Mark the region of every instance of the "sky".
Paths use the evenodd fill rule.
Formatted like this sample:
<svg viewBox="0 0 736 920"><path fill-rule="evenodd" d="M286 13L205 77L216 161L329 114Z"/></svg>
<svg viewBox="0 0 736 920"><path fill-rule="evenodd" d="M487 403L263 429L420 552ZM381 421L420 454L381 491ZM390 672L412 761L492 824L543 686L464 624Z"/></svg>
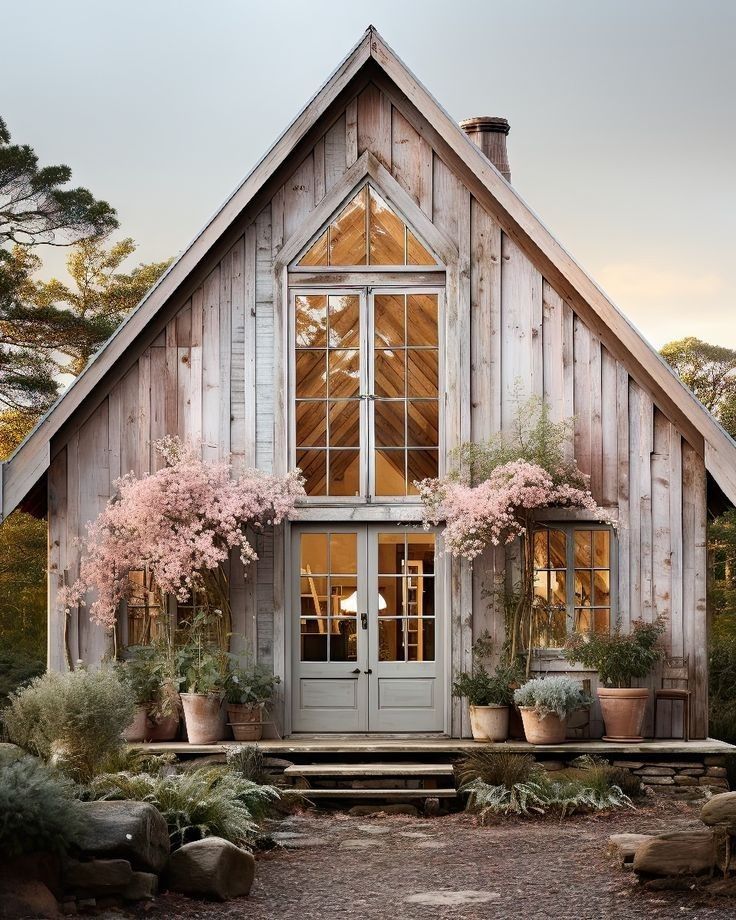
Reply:
<svg viewBox="0 0 736 920"><path fill-rule="evenodd" d="M357 2L216 0L28 0L1 0L0 109L15 142L31 144L44 164L64 162L72 167L74 184L84 185L118 209L122 236L132 236L139 246L133 261L161 260L182 251L372 23L455 119L485 114L506 116L512 125L508 143L514 186L545 224L655 346L688 335L736 348L736 295L731 271L736 253L736 2L729 0L461 0L374 0ZM63 272L63 255L51 252L46 272Z"/></svg>

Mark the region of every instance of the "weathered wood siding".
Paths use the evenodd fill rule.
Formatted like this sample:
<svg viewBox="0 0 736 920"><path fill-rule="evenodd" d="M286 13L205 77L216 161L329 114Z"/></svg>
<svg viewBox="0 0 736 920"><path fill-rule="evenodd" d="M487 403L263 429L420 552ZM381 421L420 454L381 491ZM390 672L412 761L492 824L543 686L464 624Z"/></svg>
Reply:
<svg viewBox="0 0 736 920"><path fill-rule="evenodd" d="M636 617L666 616L672 653L690 654L695 703L694 735L704 737L707 727L705 545L705 474L703 460L606 345L605 337L594 333L542 275L517 241L507 236L461 181L448 154L433 147L433 130L395 88L362 84L351 100L325 114L322 130L313 133L240 222L237 231L204 261L191 285L102 394L55 439L50 477L50 616L49 655L52 666L63 667L63 623L56 587L76 574L79 553L73 542L110 496L113 479L130 470L142 475L160 465L152 443L167 432L202 441L204 455L215 459L231 451L239 465L282 469L287 458L275 454L285 442L284 329L279 326L273 264L282 246L366 149L371 152L458 250L452 289L448 287L446 330L454 343L463 343L448 368L447 447L469 438L486 439L511 421L516 392L544 395L557 418L576 417L568 449L589 476L595 498L618 513L618 606L625 627ZM260 558L244 580L241 568L234 566L233 600L235 629L255 645L259 658L281 670L285 660L282 535L266 533L256 539ZM489 550L473 567L452 564L453 669L469 667L473 640L486 631L500 648L505 628L496 590L503 585L508 565L503 552ZM83 610L69 625L70 656L94 659L103 653L108 639L90 626ZM457 703L453 706L452 733L467 732ZM539 667L560 668L560 661L541 661Z"/></svg>

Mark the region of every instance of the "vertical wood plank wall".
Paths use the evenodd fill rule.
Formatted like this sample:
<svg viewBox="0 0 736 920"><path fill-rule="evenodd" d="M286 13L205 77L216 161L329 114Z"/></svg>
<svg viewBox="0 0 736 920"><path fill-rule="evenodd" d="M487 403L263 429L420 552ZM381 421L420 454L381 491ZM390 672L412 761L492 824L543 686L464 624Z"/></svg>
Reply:
<svg viewBox="0 0 736 920"><path fill-rule="evenodd" d="M618 597L621 622L664 615L672 654L689 654L695 699L694 735L703 737L707 730L705 544L705 474L703 461L642 388L475 199L430 143L431 134L409 102L369 84L340 112L331 112L311 149L302 149L276 183L270 199L242 217L241 235L203 266L203 281L171 309L169 319L78 428L55 445L49 480L49 660L52 667L64 667L63 618L57 599L58 585L76 576L79 554L74 542L110 496L112 482L130 469L141 475L161 466L152 444L166 432L201 441L204 456L215 459L231 451L237 465L275 469L285 461L274 456L275 428L285 417L284 398L277 379L283 371L283 331L274 325L274 260L283 244L364 150L370 150L458 249L457 295L448 306L448 332L467 344L455 372L448 442L487 439L513 419L515 393L544 395L557 419L576 417L568 448L590 479L595 499L618 512ZM266 532L256 537L259 560L243 578L242 566L233 565L233 610L235 630L255 647L260 660L278 667L284 659L283 546L281 536ZM487 633L499 650L504 636L503 611L496 594L506 575L504 552L489 550L472 567L453 566L453 617L457 618L452 668L469 667L473 640ZM95 660L104 655L108 640L81 612L71 618L68 639L72 658ZM679 715L666 712L659 733L679 729ZM453 712L453 734L466 733L457 705Z"/></svg>

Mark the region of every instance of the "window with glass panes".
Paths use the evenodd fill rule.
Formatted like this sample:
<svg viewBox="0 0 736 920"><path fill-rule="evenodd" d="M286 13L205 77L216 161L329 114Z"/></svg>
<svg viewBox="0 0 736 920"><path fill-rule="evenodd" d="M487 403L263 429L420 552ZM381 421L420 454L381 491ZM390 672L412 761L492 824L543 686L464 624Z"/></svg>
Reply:
<svg viewBox="0 0 736 920"><path fill-rule="evenodd" d="M534 625L534 646L542 648L561 648L570 633L608 633L615 615L615 542L611 528L577 524L550 524L536 528L533 535L534 579L533 621Z"/></svg>

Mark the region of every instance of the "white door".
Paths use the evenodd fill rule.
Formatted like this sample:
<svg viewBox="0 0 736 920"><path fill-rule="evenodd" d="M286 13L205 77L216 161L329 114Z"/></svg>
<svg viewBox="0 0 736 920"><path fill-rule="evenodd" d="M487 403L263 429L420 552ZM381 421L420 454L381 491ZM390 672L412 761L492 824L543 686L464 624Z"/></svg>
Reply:
<svg viewBox="0 0 736 920"><path fill-rule="evenodd" d="M415 528L390 528L385 525L307 525L293 528L292 637L293 731L298 732L383 732L442 731L444 719L444 698L441 606L434 534Z"/></svg>

